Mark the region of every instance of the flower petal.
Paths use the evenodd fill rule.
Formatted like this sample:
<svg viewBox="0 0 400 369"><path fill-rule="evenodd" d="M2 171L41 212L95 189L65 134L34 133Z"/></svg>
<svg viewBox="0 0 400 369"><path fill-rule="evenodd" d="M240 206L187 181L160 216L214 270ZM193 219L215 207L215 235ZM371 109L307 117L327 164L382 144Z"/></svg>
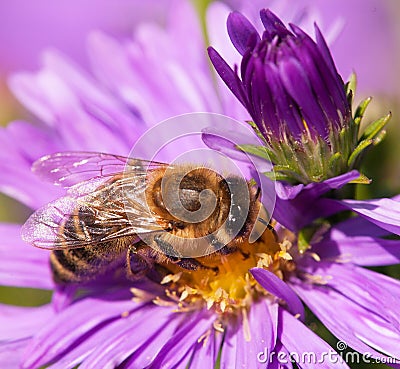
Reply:
<svg viewBox="0 0 400 369"><path fill-rule="evenodd" d="M49 253L43 250L38 249L22 241L21 236L21 226L16 224L0 224L0 257L2 261L0 265L0 284L8 286L35 288L52 289L54 285L51 275L48 259Z"/></svg>
<svg viewBox="0 0 400 369"><path fill-rule="evenodd" d="M286 302L289 310L293 315L299 314L302 321L305 315L303 306L300 300L291 288L274 274L264 269L260 268L252 268L250 271L254 277L262 286L264 288L273 295Z"/></svg>
<svg viewBox="0 0 400 369"><path fill-rule="evenodd" d="M233 323L227 327L226 326L226 330L222 347L220 363L220 368L225 369L236 368L236 356L239 346L243 344L240 340L238 343L238 331L244 328L239 324L235 324Z"/></svg>
<svg viewBox="0 0 400 369"><path fill-rule="evenodd" d="M81 101L62 76L48 68L44 68L36 73L21 73L14 76L11 80L11 86L13 91L20 100L26 106L43 121L50 127L56 130L63 139L64 145L70 150L82 150L119 153L125 154L129 151L129 147L117 130L112 130L108 124L104 124L105 120L98 120L95 115L89 113L84 107L84 101ZM97 139L102 136L101 140Z"/></svg>
<svg viewBox="0 0 400 369"><path fill-rule="evenodd" d="M335 352L329 345L304 325L300 321L284 310L280 308L280 330L281 342L289 352L295 354L293 358L297 363L300 368L308 369L317 368L325 369L338 368L350 368L340 358L338 354L335 358L339 360L335 364L332 360L328 360L327 353L331 352ZM286 357L289 361L292 358ZM296 360L296 356L297 356L300 360ZM326 360L321 360L324 356Z"/></svg>
<svg viewBox="0 0 400 369"><path fill-rule="evenodd" d="M311 258L305 271L326 279L326 284L366 309L372 311L377 315L385 319L392 325L394 330L400 335L400 318L398 312L398 307L400 303L400 282L375 272L346 263L341 264L323 261L317 262ZM385 285L386 279L390 279L391 283L390 287L381 285L380 280Z"/></svg>
<svg viewBox="0 0 400 369"><path fill-rule="evenodd" d="M0 341L2 342L19 340L32 337L40 328L48 324L53 317L54 313L51 305L49 304L39 307L19 307L0 304L0 325L2 328L0 334Z"/></svg>
<svg viewBox="0 0 400 369"><path fill-rule="evenodd" d="M208 47L208 53L209 57L215 69L221 78L232 92L242 104L242 105L246 106L246 97L242 83L237 75L231 68L214 48Z"/></svg>
<svg viewBox="0 0 400 369"><path fill-rule="evenodd" d="M332 200L320 199L322 195L331 190L340 188L351 181L359 177L359 173L354 170L345 174L317 183L312 183L306 186L302 187L302 185L295 186L283 185L277 185L277 191L276 206L273 217L280 223L289 229L295 231L302 228L317 218L334 214L342 210L342 205L338 202ZM308 205L313 203L313 206Z"/></svg>
<svg viewBox="0 0 400 369"><path fill-rule="evenodd" d="M332 227L330 231L326 237L332 240L338 240L349 237L357 237L362 236L375 238L388 236L392 233L385 230L378 226L371 223L365 218L359 216L357 217L352 217L341 222Z"/></svg>
<svg viewBox="0 0 400 369"><path fill-rule="evenodd" d="M25 348L29 342L29 339L23 339L25 340L20 340L8 343L0 343L0 367L8 369L20 369L20 363L21 357Z"/></svg>
<svg viewBox="0 0 400 369"><path fill-rule="evenodd" d="M317 103L312 86L309 79L305 74L303 66L294 58L287 58L279 63L279 69L282 81L290 95L302 109L302 113L307 124L311 130L316 129L316 132L310 132L314 135L316 134L324 138L328 137L329 132L328 131L329 123L326 118L322 109Z"/></svg>
<svg viewBox="0 0 400 369"><path fill-rule="evenodd" d="M363 236L357 237L343 237L337 240L326 237L322 241L315 245L313 245L313 250L318 254L321 259L331 259L336 258L340 261L350 262L358 265L367 266L378 266L391 265L400 263L400 241L396 240L390 240Z"/></svg>
<svg viewBox="0 0 400 369"><path fill-rule="evenodd" d="M293 365L291 360L289 351L284 347L280 341L277 341L275 348L269 359L268 369L293 369ZM265 358L265 354L264 356L260 356L260 361L264 363Z"/></svg>
<svg viewBox="0 0 400 369"><path fill-rule="evenodd" d="M194 351L190 366L191 369L195 369L212 368L215 366L220 351L223 334L214 330L213 330L208 337L205 338L203 342L198 342L194 350Z"/></svg>
<svg viewBox="0 0 400 369"><path fill-rule="evenodd" d="M173 327L174 316L169 309L156 306L148 306L135 311L129 316L125 318L119 319L117 323L113 325L113 332L103 333L103 341L98 343L90 354L80 366L83 369L117 367L127 358L162 329L166 328L168 321L171 321Z"/></svg>
<svg viewBox="0 0 400 369"><path fill-rule="evenodd" d="M349 298L325 286L311 286L300 283L292 286L313 312L332 333L351 347L360 352L367 352L376 358L388 359L381 352L396 358L400 358L400 349L398 343L400 340L400 334L394 332L391 324L386 320L380 317L370 310L355 303Z"/></svg>
<svg viewBox="0 0 400 369"><path fill-rule="evenodd" d="M161 349L151 366L155 368L171 368L178 364L181 360L196 343L200 337L204 335L208 330L212 328L212 322L215 318L214 316L202 311L194 313L187 317L180 328L165 344ZM189 363L185 363L186 366Z"/></svg>
<svg viewBox="0 0 400 369"><path fill-rule="evenodd" d="M35 336L24 355L23 368L35 368L52 361L57 357L64 353L74 345L81 337L99 326L104 322L111 321L121 316L122 313L128 312L140 308L140 305L128 299L124 300L120 300L116 298L112 301L113 294L107 297L112 300L106 301L107 295L103 294L102 299L97 297L88 297L77 302L61 312L48 324L41 329Z"/></svg>
<svg viewBox="0 0 400 369"><path fill-rule="evenodd" d="M82 107L89 117L95 118L99 125L107 127L111 130L119 133L128 149L140 136L144 131L145 126L140 118L129 110L128 107L118 100L88 75L83 72L78 66L69 61L59 53L53 51L47 52L43 55L44 63L47 69L52 71L58 75L63 76L63 80L71 91L80 99ZM116 148L117 151L112 152L116 154L120 148ZM122 152L126 152L126 148L123 148Z"/></svg>
<svg viewBox="0 0 400 369"><path fill-rule="evenodd" d="M348 209L354 211L374 224L390 232L400 235L400 202L387 198L380 198L382 199L364 200L343 200L339 201L331 200L324 200L325 205L328 206L335 202L344 210Z"/></svg>
<svg viewBox="0 0 400 369"><path fill-rule="evenodd" d="M258 40L260 39L257 31L247 18L238 12L233 12L228 16L227 23L227 27L230 38L233 44L240 54L243 55L249 46L249 40L256 35L258 36Z"/></svg>

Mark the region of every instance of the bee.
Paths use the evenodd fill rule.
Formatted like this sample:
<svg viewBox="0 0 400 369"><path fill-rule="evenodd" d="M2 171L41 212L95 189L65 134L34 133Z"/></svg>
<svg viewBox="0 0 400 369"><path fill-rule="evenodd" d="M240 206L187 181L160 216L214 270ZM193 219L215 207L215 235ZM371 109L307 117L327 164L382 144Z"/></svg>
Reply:
<svg viewBox="0 0 400 369"><path fill-rule="evenodd" d="M137 280L147 275L159 265L175 264L185 270L211 269L218 274L218 266L210 267L201 262L197 256L209 254L227 254L237 251L241 244L251 237L258 238L269 223L260 200L260 190L238 176L223 176L208 167L189 165L174 165L102 153L80 152L63 152L43 157L33 164L33 171L42 177L66 188L66 195L48 204L31 215L22 228L22 238L37 247L51 250L50 261L54 281L60 284L89 282L113 270L124 268L126 277L131 280Z"/></svg>

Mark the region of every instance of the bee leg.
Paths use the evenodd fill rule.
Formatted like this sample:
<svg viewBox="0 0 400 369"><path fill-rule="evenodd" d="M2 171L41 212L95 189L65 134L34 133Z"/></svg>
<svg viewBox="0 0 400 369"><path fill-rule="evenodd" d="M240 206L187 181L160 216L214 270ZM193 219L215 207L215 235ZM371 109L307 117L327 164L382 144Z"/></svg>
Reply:
<svg viewBox="0 0 400 369"><path fill-rule="evenodd" d="M175 264L185 269L189 270L208 269L212 270L217 274L219 270L218 267L208 267L204 265L195 259L193 258L182 258L178 256L180 256L170 243L166 241L160 236L156 236L154 239L158 246L164 254L165 257Z"/></svg>
<svg viewBox="0 0 400 369"><path fill-rule="evenodd" d="M134 281L138 280L144 277L153 266L153 264L147 254L145 249L139 249L132 245L128 249L126 257L127 275L127 279Z"/></svg>
<svg viewBox="0 0 400 369"><path fill-rule="evenodd" d="M195 259L191 258L184 258L177 262L176 263L176 264L185 269L194 271L200 269L207 269L212 270L216 275L219 271L218 267L209 267L204 265Z"/></svg>

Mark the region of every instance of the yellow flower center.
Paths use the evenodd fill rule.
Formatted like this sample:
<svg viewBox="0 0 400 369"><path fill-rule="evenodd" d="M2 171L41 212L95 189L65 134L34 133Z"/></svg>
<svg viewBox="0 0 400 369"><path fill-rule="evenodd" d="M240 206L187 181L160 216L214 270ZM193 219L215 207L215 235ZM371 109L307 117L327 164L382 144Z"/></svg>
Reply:
<svg viewBox="0 0 400 369"><path fill-rule="evenodd" d="M279 244L273 231L268 229L255 243L244 242L235 252L225 255L216 253L196 259L208 268L191 271L186 270L175 264L167 263L163 266L172 272L166 276L161 283L166 286L166 294L174 303L177 307L177 311L188 311L206 306L208 309L212 309L217 313L223 315L241 312L252 304L252 302L261 296L268 294L251 275L250 269L256 267L264 268L283 278L282 270L290 268L291 257L288 251L289 241ZM158 297L154 301L159 304L165 305L166 301Z"/></svg>

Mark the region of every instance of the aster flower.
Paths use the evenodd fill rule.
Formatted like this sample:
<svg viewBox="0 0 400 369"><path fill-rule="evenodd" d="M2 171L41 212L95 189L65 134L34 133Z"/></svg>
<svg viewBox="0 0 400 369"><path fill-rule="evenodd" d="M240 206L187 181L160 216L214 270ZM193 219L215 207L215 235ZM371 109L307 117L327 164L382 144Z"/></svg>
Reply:
<svg viewBox="0 0 400 369"><path fill-rule="evenodd" d="M0 317L3 324L0 358L4 367L38 368L45 365L55 368L100 368L104 367L121 368L187 368L213 368L218 358L222 368L241 367L279 367L283 358L290 368L289 353L314 353L318 359L333 349L304 325L304 310L298 294L336 335L355 348L381 358L400 357L395 342L399 340L397 305L399 283L358 267L364 265L382 265L398 262L397 241L387 243L382 239L392 232L398 233L398 213L393 209L391 221L383 217L374 217L374 212L356 202L334 202L337 212L347 205L361 215L334 226L310 240L311 249L298 252L298 218L289 218L285 225L274 223L276 235L269 229L256 244L243 243L240 251L217 258L221 273L215 275L203 270L191 273L170 264L165 265L171 272L159 283L145 279L134 283L119 275L109 275L84 285L55 285L50 276L47 253L24 244L20 239L20 225L0 225L2 263L0 269L3 284L12 286L54 289L52 303L38 308L2 307ZM99 34L92 37L90 49L98 76L96 80L59 55L46 54L44 67L39 73L19 75L13 79L12 86L17 95L44 123L40 128L18 121L0 132L5 151L1 153L1 189L35 209L65 194L64 190L44 183L30 171L31 164L41 156L64 150L95 150L127 155L131 146L146 127L170 115L193 110L224 110L218 104L215 91L199 77L207 75L207 63L201 52L201 37L192 37L191 52L161 48L190 30L196 35L200 28L191 10L180 4L167 31L148 25L140 29L135 43L123 44ZM352 172L340 180L304 186L302 193L318 196L358 175ZM297 362L300 367L347 368L343 362L306 362L298 357ZM381 255L376 260L371 256L365 260L353 241L366 242L371 255ZM362 277L368 279L370 295L352 294L360 291L352 282L359 282ZM280 196L293 201L299 193L298 188L282 187ZM382 295L385 309L381 309L376 293L383 289L392 291ZM338 247L329 254L322 254L331 243ZM376 208L394 205L394 199L385 204L373 203ZM161 49L165 52L164 64L159 63ZM354 318L355 313L364 318L360 325ZM349 254L351 258L345 265L342 260ZM176 92L172 99L171 90Z"/></svg>
<svg viewBox="0 0 400 369"><path fill-rule="evenodd" d="M230 14L227 25L232 42L242 57L240 69L241 79L237 76L237 67L233 71L214 48L209 47L209 54L215 69L240 102L245 106L252 118L257 133L265 139L265 147L271 160L275 164L273 176L294 183L307 183L321 181L344 173L356 167L361 155L366 148L380 142L384 133L383 129L390 117L389 115L369 125L361 135L359 134L361 120L370 99L363 101L352 117L351 105L354 88L353 83L348 84L347 89L337 71L326 43L318 27L315 25L316 43L298 27L292 24L290 32L270 10L262 10L260 14L264 29L261 39L256 29L242 14L235 12ZM241 146L243 150L257 154L257 148Z"/></svg>

